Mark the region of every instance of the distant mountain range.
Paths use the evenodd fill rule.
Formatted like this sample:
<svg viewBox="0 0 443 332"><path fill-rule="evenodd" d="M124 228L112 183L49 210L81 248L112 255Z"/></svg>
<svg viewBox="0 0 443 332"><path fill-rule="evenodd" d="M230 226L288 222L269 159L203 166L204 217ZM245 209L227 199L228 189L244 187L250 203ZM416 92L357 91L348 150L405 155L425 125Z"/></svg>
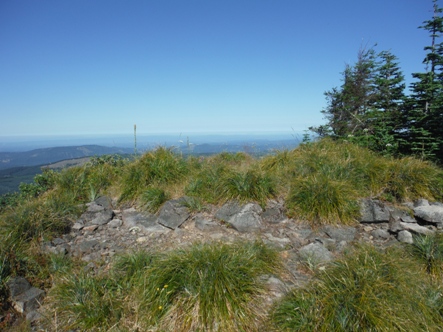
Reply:
<svg viewBox="0 0 443 332"><path fill-rule="evenodd" d="M20 183L31 183L35 175L42 172L41 167L47 167L58 169L74 165L80 165L87 161L87 157L113 154L126 155L134 154L134 148L118 147L111 147L96 145L82 145L80 146L73 146L42 148L21 152L0 152L0 195L12 192L17 191ZM210 155L222 152L245 152L252 155L257 156L268 154L274 150L291 149L296 147L299 143L295 140L256 140L254 141L235 141L220 143L207 143L199 144L185 143L180 140L178 145L165 145L184 155ZM152 146L149 150L156 147ZM141 153L145 151L138 151Z"/></svg>
<svg viewBox="0 0 443 332"><path fill-rule="evenodd" d="M85 157L96 156L108 154L129 154L134 152L134 150L129 148L108 147L96 145L85 145L83 146L76 146L58 147L38 149L24 152L0 152L0 170L16 167L31 166L46 165L63 160L74 159Z"/></svg>

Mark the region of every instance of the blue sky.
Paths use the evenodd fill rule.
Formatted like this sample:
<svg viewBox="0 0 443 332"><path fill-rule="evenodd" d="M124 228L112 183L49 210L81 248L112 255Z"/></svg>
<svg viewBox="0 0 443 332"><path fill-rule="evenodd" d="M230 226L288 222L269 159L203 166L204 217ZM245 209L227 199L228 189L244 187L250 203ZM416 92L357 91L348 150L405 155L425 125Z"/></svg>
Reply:
<svg viewBox="0 0 443 332"><path fill-rule="evenodd" d="M282 133L301 132L310 126L323 123L321 111L326 105L323 93L340 83L341 73L347 63L353 63L360 46L378 44L376 51L389 50L398 57L407 81L411 82L411 73L423 71L424 48L430 41L427 32L417 27L432 16L432 0L319 0L315 1L257 0L92 0L1 0L0 8L0 136L33 135L106 135L132 133L134 123L139 134L170 133L188 135L196 133Z"/></svg>

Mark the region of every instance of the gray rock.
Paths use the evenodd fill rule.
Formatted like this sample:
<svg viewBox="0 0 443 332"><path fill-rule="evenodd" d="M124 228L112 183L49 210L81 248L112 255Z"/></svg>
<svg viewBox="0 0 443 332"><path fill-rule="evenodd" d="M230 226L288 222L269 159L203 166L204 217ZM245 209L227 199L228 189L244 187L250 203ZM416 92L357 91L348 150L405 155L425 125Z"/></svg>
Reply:
<svg viewBox="0 0 443 332"><path fill-rule="evenodd" d="M421 206L414 207L414 213L415 217L425 221L431 223L439 225L443 225L443 207L438 205L419 205Z"/></svg>
<svg viewBox="0 0 443 332"><path fill-rule="evenodd" d="M266 239L264 242L269 245L277 248L284 249L291 245L291 241L290 239L285 237L283 238L273 236L271 233L267 233L263 235L267 238Z"/></svg>
<svg viewBox="0 0 443 332"><path fill-rule="evenodd" d="M180 199L167 201L160 210L159 215L157 222L162 225L171 229L175 229L181 225L189 218L190 214L188 208L184 207L185 199L184 198Z"/></svg>
<svg viewBox="0 0 443 332"><path fill-rule="evenodd" d="M375 240L386 240L390 238L390 234L387 230L381 229L376 229L372 231L371 234Z"/></svg>
<svg viewBox="0 0 443 332"><path fill-rule="evenodd" d="M12 278L7 282L7 286L9 290L10 295L14 298L15 297L31 288L31 285L25 278L21 277L14 277L16 278Z"/></svg>
<svg viewBox="0 0 443 332"><path fill-rule="evenodd" d="M108 210L112 210L112 202L110 198L106 196L102 196L98 198L93 202L96 204L103 207L104 209Z"/></svg>
<svg viewBox="0 0 443 332"><path fill-rule="evenodd" d="M287 220L284 207L283 204L275 201L270 201L266 207L264 212L261 215L263 221L267 223L276 224L280 223L286 220Z"/></svg>
<svg viewBox="0 0 443 332"><path fill-rule="evenodd" d="M395 207L391 207L390 209L391 213L391 217L395 219L395 220L399 220L403 222L410 223L415 223L417 222L406 210L397 208Z"/></svg>
<svg viewBox="0 0 443 332"><path fill-rule="evenodd" d="M333 257L331 252L324 246L321 243L315 242L307 245L301 248L300 247L299 254L300 258L304 261L309 261L313 263L314 264L318 264L325 263L331 261Z"/></svg>
<svg viewBox="0 0 443 332"><path fill-rule="evenodd" d="M360 200L360 211L361 215L360 222L363 223L375 223L388 222L390 218L390 213L389 209L385 207L383 203L377 200L365 199Z"/></svg>
<svg viewBox="0 0 443 332"><path fill-rule="evenodd" d="M123 223L121 219L116 218L112 219L108 224L107 223L108 227L115 228L121 227Z"/></svg>
<svg viewBox="0 0 443 332"><path fill-rule="evenodd" d="M157 223L157 217L154 215L147 212L142 214L133 208L123 210L122 214L122 218L123 226L127 227L131 231L137 232L142 230L149 232L166 232L169 230L162 226Z"/></svg>
<svg viewBox="0 0 443 332"><path fill-rule="evenodd" d="M236 202L234 201L230 201L217 210L215 214L215 218L219 220L227 222L230 219L236 214L240 212L242 210L242 206Z"/></svg>
<svg viewBox="0 0 443 332"><path fill-rule="evenodd" d="M348 226L349 227L340 227L326 226L322 228L323 232L332 239L338 242L342 241L351 242L355 239L355 236L357 232L356 228Z"/></svg>
<svg viewBox="0 0 443 332"><path fill-rule="evenodd" d="M431 235L435 233L436 232L423 226L417 225L419 224L406 223L400 222L400 224L403 228L404 230L411 231L418 234L429 235Z"/></svg>
<svg viewBox="0 0 443 332"><path fill-rule="evenodd" d="M105 210L101 212L95 214L94 218L90 220L87 224L92 225L104 225L111 221L114 215L114 212L111 210Z"/></svg>
<svg viewBox="0 0 443 332"><path fill-rule="evenodd" d="M77 249L81 254L90 253L91 253L94 247L99 245L99 241L95 240L89 240L81 242L77 245Z"/></svg>
<svg viewBox="0 0 443 332"><path fill-rule="evenodd" d="M412 235L409 231L405 230L401 231L400 231L397 236L398 241L405 243L412 244L413 244L413 239Z"/></svg>
<svg viewBox="0 0 443 332"><path fill-rule="evenodd" d="M223 206L221 209L225 209L230 213L217 213L220 211L217 211L216 216L219 219L226 222L230 225L236 230L240 232L252 232L261 229L263 223L260 215L262 211L262 209L258 204L254 203L249 203L242 206L238 209L235 205L231 205L235 208L231 209L230 208L231 203L227 203L228 207ZM221 215L224 218L220 218Z"/></svg>
<svg viewBox="0 0 443 332"><path fill-rule="evenodd" d="M42 299L43 299L45 293L43 290L33 287L32 287L24 292L12 298L12 302L14 309L21 313L27 313L32 311L38 308Z"/></svg>
<svg viewBox="0 0 443 332"><path fill-rule="evenodd" d="M424 199L420 199L415 201L413 206L416 207L421 207L428 206L430 205L428 200Z"/></svg>

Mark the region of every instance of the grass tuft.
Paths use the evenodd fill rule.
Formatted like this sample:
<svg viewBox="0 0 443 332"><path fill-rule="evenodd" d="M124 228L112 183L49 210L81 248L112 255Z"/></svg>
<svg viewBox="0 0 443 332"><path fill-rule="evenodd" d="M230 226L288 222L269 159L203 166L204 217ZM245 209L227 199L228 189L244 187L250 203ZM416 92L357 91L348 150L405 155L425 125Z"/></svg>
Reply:
<svg viewBox="0 0 443 332"><path fill-rule="evenodd" d="M317 274L317 280L304 289L291 292L276 306L272 314L271 320L280 331L440 331L442 316L434 309L441 305L441 299L436 295L440 292L428 282L426 276L402 249L394 248L382 252L372 247L362 246L335 263L324 271Z"/></svg>

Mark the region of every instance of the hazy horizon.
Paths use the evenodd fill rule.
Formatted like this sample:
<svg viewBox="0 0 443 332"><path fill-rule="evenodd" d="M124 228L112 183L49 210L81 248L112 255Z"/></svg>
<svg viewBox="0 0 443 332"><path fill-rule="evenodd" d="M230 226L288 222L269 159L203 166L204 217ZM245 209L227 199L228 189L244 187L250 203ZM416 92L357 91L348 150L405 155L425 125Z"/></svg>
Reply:
<svg viewBox="0 0 443 332"><path fill-rule="evenodd" d="M150 134L142 133L136 135L137 141L137 148L141 150L148 149L156 146L165 145L183 146L189 144L240 143L247 143L252 144L256 141L288 141L293 140L298 143L302 140L303 132L287 131L289 132L271 133L238 132L232 133L227 132L209 133L154 133ZM73 135L30 135L0 136L0 152L20 152L43 148L84 145L99 145L111 147L134 148L134 133L130 134L121 134Z"/></svg>

